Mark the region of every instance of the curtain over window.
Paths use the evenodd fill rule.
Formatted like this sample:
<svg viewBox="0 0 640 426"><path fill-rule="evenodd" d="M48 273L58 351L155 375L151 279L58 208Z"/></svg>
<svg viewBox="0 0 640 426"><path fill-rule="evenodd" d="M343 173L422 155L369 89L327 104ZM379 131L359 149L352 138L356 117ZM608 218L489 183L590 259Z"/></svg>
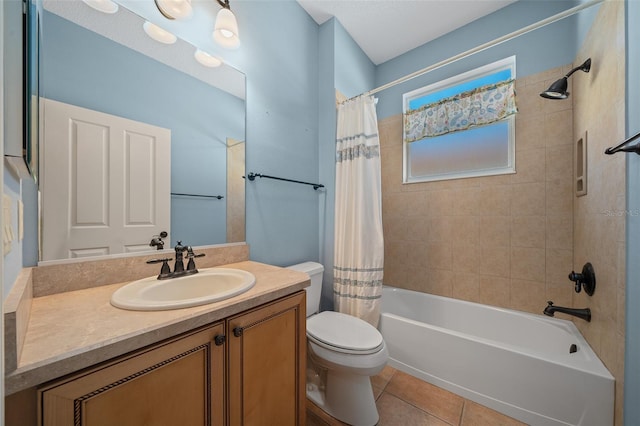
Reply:
<svg viewBox="0 0 640 426"><path fill-rule="evenodd" d="M427 137L434 137L457 131L465 130L475 126L490 124L504 119L517 112L515 97L514 79L500 83L487 85L446 98L434 103L423 106L417 109L406 112L404 118L404 126L405 142L409 143L417 141Z"/></svg>

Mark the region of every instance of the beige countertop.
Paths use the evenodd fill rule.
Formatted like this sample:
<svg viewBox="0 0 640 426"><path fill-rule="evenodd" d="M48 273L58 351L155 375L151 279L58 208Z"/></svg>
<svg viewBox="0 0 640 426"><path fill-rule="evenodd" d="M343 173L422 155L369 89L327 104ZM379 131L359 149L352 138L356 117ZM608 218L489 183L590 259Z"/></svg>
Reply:
<svg viewBox="0 0 640 426"><path fill-rule="evenodd" d="M5 393L11 394L113 358L129 352L214 322L298 291L309 285L309 277L304 273L251 261L245 261L221 266L249 271L256 276L256 284L247 292L229 299L196 307L162 311L130 311L113 307L110 303L111 294L127 282L33 298L23 346L16 370L8 373L5 378Z"/></svg>

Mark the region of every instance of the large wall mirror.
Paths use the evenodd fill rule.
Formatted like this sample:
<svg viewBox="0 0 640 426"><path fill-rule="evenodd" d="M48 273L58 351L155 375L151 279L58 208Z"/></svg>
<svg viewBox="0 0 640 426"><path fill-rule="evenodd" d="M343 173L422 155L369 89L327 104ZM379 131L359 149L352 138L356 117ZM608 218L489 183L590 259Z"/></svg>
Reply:
<svg viewBox="0 0 640 426"><path fill-rule="evenodd" d="M30 152L39 153L38 181L41 192L40 231L40 260L50 260L153 250L149 245L154 236L165 230L165 250L178 241L195 246L245 241L244 203L245 77L241 72L225 64L215 67L202 66L194 57L196 47L180 39L169 45L150 39L142 28L145 20L121 5L115 13L100 13L81 1L53 0L32 0L31 13L37 14L40 35L38 48L39 114L38 146L31 147Z"/></svg>

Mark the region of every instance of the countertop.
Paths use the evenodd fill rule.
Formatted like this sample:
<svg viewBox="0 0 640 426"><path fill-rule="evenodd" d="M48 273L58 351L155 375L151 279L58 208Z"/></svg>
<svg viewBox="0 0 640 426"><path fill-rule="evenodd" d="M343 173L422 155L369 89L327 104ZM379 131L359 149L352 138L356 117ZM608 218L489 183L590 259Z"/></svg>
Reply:
<svg viewBox="0 0 640 426"><path fill-rule="evenodd" d="M27 328L17 368L5 376L5 391L7 395L20 391L161 341L296 292L308 286L310 282L307 274L287 269L251 261L245 261L219 266L245 270L255 274L256 284L247 292L229 299L196 307L162 311L130 311L113 307L110 303L111 294L127 282L33 298Z"/></svg>

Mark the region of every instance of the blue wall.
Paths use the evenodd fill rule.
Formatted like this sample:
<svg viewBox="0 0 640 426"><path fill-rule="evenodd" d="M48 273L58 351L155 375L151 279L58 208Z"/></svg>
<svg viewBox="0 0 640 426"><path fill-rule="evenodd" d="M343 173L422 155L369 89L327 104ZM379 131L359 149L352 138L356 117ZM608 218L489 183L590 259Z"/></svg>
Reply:
<svg viewBox="0 0 640 426"><path fill-rule="evenodd" d="M378 119L402 113L402 94L412 90L512 55L517 55L517 77L522 77L573 62L578 46L577 17L573 16L557 22L451 64L422 76L388 89L379 94ZM379 65L376 76L377 87L476 47L575 6L575 2L567 1L519 1L508 6L428 43L418 47L398 57Z"/></svg>
<svg viewBox="0 0 640 426"><path fill-rule="evenodd" d="M237 53L226 58L247 75L247 110L246 165L247 171L311 182L319 182L318 139L319 27L297 3L292 1L239 1L232 4L241 33L242 46ZM257 179L246 184L247 239L252 260L283 266L308 260L319 261L319 204L324 194L308 186L266 179Z"/></svg>
<svg viewBox="0 0 640 426"><path fill-rule="evenodd" d="M338 21L334 19L335 43L335 60L334 64L335 74L335 87L343 94L350 98L372 89L375 85L376 81L376 67Z"/></svg>
<svg viewBox="0 0 640 426"><path fill-rule="evenodd" d="M45 11L43 18L42 74L41 93L47 98L171 129L171 170L163 171L171 174L171 192L226 196L226 137L244 140L244 101L209 85L50 13ZM191 246L226 242L226 199L202 199L173 195L171 205L171 246L179 239Z"/></svg>

